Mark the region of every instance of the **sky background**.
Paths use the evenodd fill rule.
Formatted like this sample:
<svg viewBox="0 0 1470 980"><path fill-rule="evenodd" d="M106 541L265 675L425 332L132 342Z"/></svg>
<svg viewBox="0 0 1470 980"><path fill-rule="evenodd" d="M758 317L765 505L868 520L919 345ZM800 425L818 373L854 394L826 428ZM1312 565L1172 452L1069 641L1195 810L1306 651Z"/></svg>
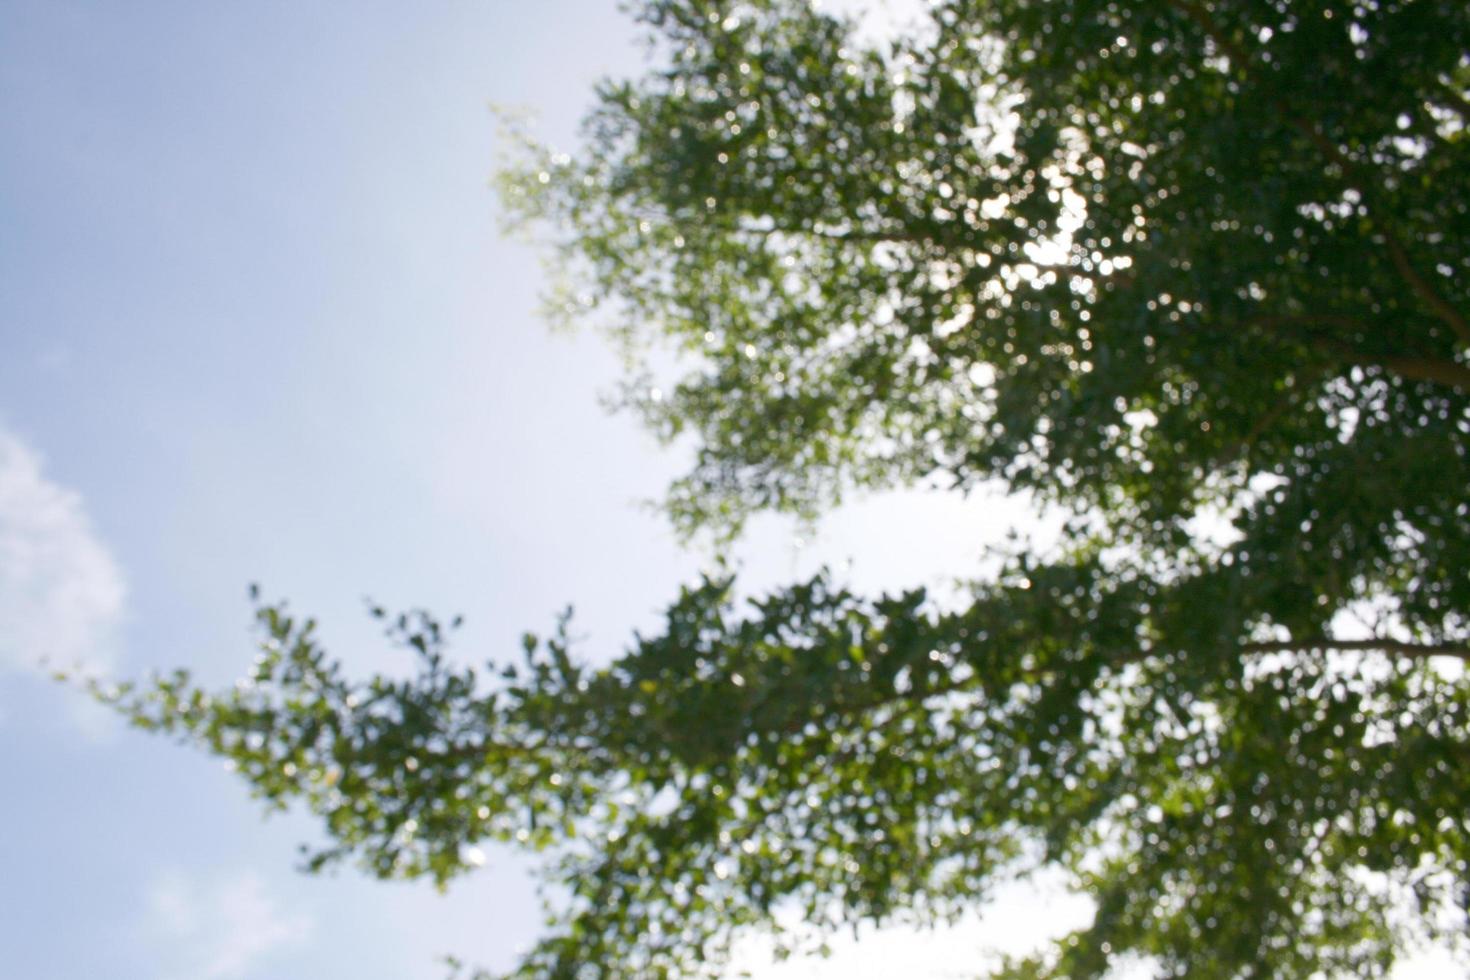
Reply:
<svg viewBox="0 0 1470 980"><path fill-rule="evenodd" d="M595 80L641 66L631 25L611 0L480 0L205 3L0 0L0 976L79 980L253 980L340 977L442 978L441 955L503 968L535 937L541 918L524 857L492 850L488 868L439 894L425 886L373 882L352 869L320 878L294 873L295 844L315 837L311 821L296 814L267 819L217 761L123 727L47 677L40 658L124 677L185 665L209 683L229 684L253 657L247 584L320 618L325 643L357 674L406 666L363 613L363 598L466 615L457 654L476 660L513 653L522 630L544 630L567 603L575 604L586 657L609 660L709 559L677 546L663 520L637 503L658 494L680 464L625 417L605 415L596 397L617 379L617 361L594 335L551 336L535 315L543 275L534 249L502 238L491 180L499 151L491 103L535 109L539 136L569 149ZM827 519L811 542L780 521L759 522L739 549L748 588L833 565L861 588L942 585L1025 513L1014 503L910 493L860 501ZM841 946L834 961L771 969L753 948L742 962L763 977L964 976L986 943L1018 948L1047 930L1085 922L1087 904L1048 887L1004 893L979 924L917 939L900 929ZM1403 976L1454 976L1446 962L1424 960Z"/></svg>

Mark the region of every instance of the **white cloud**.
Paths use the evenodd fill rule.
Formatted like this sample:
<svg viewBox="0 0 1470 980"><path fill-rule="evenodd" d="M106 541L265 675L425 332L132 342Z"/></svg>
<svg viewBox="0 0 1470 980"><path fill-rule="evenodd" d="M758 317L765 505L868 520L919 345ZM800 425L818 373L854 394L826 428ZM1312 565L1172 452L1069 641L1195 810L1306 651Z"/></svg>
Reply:
<svg viewBox="0 0 1470 980"><path fill-rule="evenodd" d="M114 635L123 610L126 586L115 560L94 533L79 494L46 479L39 456L15 436L0 427L0 670L41 670L43 660L51 669L79 667L92 672L105 672L111 665L115 651Z"/></svg>
<svg viewBox="0 0 1470 980"><path fill-rule="evenodd" d="M284 913L269 894L264 880L252 871L200 881L175 870L160 875L147 890L143 926L145 941L157 950L166 976L196 980L234 980L248 976L252 968L272 951L302 941L312 928L308 917Z"/></svg>
<svg viewBox="0 0 1470 980"><path fill-rule="evenodd" d="M855 939L850 933L834 936L830 958L801 958L777 965L771 962L769 942L748 942L737 952L737 965L758 980L884 980L895 977L953 980L972 977L994 967L1001 954L1022 955L1038 952L1045 944L1089 924L1094 912L1091 900L1065 888L1062 874L1048 870L1023 881L1001 886L991 901L957 925L923 930L905 926L865 927ZM1465 965L1444 950L1423 950L1402 959L1391 974L1392 980L1456 980L1465 976ZM1145 960L1121 968L1118 980L1141 980L1154 974Z"/></svg>
<svg viewBox="0 0 1470 980"><path fill-rule="evenodd" d="M814 6L823 12L854 19L856 23L856 40L863 47L878 47L905 36L910 36L925 29L929 5L922 0L815 0Z"/></svg>
<svg viewBox="0 0 1470 980"><path fill-rule="evenodd" d="M1086 925L1091 915L1091 901L1066 890L1058 873L1041 873L1026 881L1003 886L977 913L952 926L924 929L901 925L862 928L858 936L843 932L831 937L832 956L795 958L782 964L772 964L768 943L752 942L737 954L737 966L760 980L884 980L891 977L924 978L928 980L956 980L973 977L996 965L998 955L1031 953L1047 941Z"/></svg>

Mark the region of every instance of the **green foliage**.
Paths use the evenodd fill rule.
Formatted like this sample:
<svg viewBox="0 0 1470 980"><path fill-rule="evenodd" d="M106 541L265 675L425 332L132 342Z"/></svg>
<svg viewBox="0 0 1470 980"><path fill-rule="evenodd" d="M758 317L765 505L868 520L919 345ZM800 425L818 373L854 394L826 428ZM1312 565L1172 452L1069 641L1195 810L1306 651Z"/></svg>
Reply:
<svg viewBox="0 0 1470 980"><path fill-rule="evenodd" d="M443 656L444 629L422 612L388 623L421 664L411 679L352 681L280 607L262 607L263 655L249 684L212 696L181 675L104 695L131 718L223 754L270 804L299 800L323 817L332 844L306 857L313 869L354 854L373 875L449 881L487 838L554 850L551 875L572 894L517 976L717 976L734 937L797 914L796 948L859 921L944 921L976 906L996 883L1044 864L1065 868L1099 908L1091 926L998 976L1095 977L1139 955L1166 977L1382 976L1412 942L1462 937L1470 886L1470 686L1457 669L1470 651L1470 19L1463 2L939 1L917 35L865 49L847 25L794 0L646 0L635 7L655 40L659 66L639 81L604 85L575 159L527 143L525 164L504 179L516 217L557 230L566 314L603 321L632 353L671 346L684 373L657 389L636 362L623 400L667 438L692 437L698 461L669 497L679 527L729 534L762 509L813 515L851 491L922 482L1026 492L1073 515L1057 553L1015 555L957 604L940 606L920 592L863 599L823 576L737 607L729 580L704 580L669 607L665 629L600 669L573 658L565 627L483 681Z"/></svg>

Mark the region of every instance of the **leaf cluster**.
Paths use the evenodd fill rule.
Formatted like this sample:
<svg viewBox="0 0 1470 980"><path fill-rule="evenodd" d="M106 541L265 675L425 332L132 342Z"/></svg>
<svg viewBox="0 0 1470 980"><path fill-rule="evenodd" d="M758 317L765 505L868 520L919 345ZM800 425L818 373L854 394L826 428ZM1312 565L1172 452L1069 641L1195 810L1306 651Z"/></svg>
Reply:
<svg viewBox="0 0 1470 980"><path fill-rule="evenodd" d="M981 903L997 882L1042 866L1060 867L1098 904L1093 923L1034 958L998 964L997 977L1099 977L1134 957L1165 977L1385 976L1399 953L1423 938L1463 940L1470 863L1470 687L1458 669L1470 646L1470 9L1455 1L939 0L918 33L864 48L848 23L795 0L647 0L633 6L653 40L657 63L642 79L604 84L575 157L529 143L502 185L515 220L554 231L566 316L599 320L624 344L634 368L621 400L665 438L691 440L697 460L667 501L681 529L729 535L760 510L814 515L852 492L916 483L1025 492L1070 514L1067 542L1054 552L1016 555L950 605L916 592L862 598L825 575L738 605L729 578L703 579L669 605L662 628L601 667L574 654L566 620L544 641L528 636L522 662L472 670L443 655L448 632L423 612L384 621L419 662L410 678L354 681L281 606L262 606L263 653L250 683L211 695L182 674L103 695L132 719L223 754L272 806L298 799L323 818L331 845L306 857L313 869L354 853L373 875L450 881L489 839L554 851L551 876L571 893L516 976L718 976L737 935L765 928L790 952L861 921L945 921ZM672 348L681 373L656 385L640 357Z"/></svg>

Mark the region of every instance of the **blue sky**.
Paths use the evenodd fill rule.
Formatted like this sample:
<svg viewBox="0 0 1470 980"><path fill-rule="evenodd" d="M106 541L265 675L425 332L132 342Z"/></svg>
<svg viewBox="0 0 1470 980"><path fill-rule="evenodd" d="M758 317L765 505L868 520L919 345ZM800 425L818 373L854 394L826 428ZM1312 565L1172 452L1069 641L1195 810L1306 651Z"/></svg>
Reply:
<svg viewBox="0 0 1470 980"><path fill-rule="evenodd" d="M649 614L694 564L631 499L654 493L667 470L640 432L597 409L594 392L612 376L613 360L594 342L551 339L535 320L537 258L497 236L491 101L538 106L547 135L566 139L590 85L604 71L636 64L625 22L608 3L86 4L48 1L0 6L0 429L12 544L0 615L0 868L0 975L42 977L440 976L431 957L451 950L498 963L534 932L538 912L517 862L498 855L491 871L442 898L423 888L375 885L352 873L320 881L293 874L294 844L312 832L299 818L267 821L217 764L93 717L28 666L37 654L105 663L121 675L182 663L223 684L249 662L248 581L320 615L333 646L362 671L396 666L362 614L362 596L467 613L466 651L507 648L573 598L609 640Z"/></svg>
<svg viewBox="0 0 1470 980"><path fill-rule="evenodd" d="M248 980L339 976L437 979L442 953L502 967L534 936L540 917L522 858L494 851L488 869L439 895L425 887L371 882L353 871L312 879L292 871L295 844L314 835L310 822L294 814L267 820L217 762L122 728L46 678L35 661L84 662L123 677L183 664L214 683L229 683L250 660L248 582L321 618L327 644L358 672L398 668L363 613L363 597L466 614L465 657L505 652L573 601L590 657L607 658L702 566L638 500L655 496L679 465L625 418L604 415L595 396L616 378L617 362L593 336L551 336L534 316L542 271L531 249L499 238L496 201L488 186L498 151L490 103L535 108L543 137L567 145L596 78L638 67L630 25L611 0L199 4L0 0L0 975L68 980ZM861 502L826 521L816 542L797 544L787 524L762 522L742 548L750 583L772 582L833 562L862 586L932 584L967 570L980 542L1019 518L1019 508L911 494ZM891 975L896 962L947 975L968 965L984 931L960 931L936 940L892 932L824 968L823 976ZM1079 905L1026 895L990 912L991 936L1076 919ZM814 976L809 966L766 976Z"/></svg>

